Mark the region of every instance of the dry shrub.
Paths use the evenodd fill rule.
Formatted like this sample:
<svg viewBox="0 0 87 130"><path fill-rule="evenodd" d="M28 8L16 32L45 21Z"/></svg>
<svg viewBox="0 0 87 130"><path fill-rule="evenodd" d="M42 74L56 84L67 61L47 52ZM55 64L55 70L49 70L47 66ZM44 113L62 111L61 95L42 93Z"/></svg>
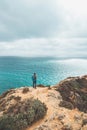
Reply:
<svg viewBox="0 0 87 130"><path fill-rule="evenodd" d="M22 94L23 92L24 94L28 92L29 92L29 88L27 87L23 88Z"/></svg>
<svg viewBox="0 0 87 130"><path fill-rule="evenodd" d="M31 100L21 101L18 103L18 102L14 105L10 107L9 108L7 112L1 117L0 118L0 130L21 130L26 128L33 123L44 117L46 115L47 109L46 105L37 99L32 100L34 99Z"/></svg>

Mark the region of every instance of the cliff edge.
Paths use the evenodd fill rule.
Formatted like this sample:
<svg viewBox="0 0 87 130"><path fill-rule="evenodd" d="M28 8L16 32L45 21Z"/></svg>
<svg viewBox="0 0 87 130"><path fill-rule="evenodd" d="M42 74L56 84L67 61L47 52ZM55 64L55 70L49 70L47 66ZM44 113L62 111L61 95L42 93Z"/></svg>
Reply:
<svg viewBox="0 0 87 130"><path fill-rule="evenodd" d="M25 125L25 127L23 127L23 130L87 130L87 76L83 76L81 77L70 77L62 81L58 84L54 86L50 87L40 86L42 85L37 86L37 89L36 89L29 87L23 87L15 89L12 89L4 93L0 96L0 118L1 118L5 115L11 115L19 114L19 112L24 113L23 117L19 118L24 121L24 119L28 118L28 116L26 114L27 111L30 117L28 120L32 122L29 126ZM31 110L32 110L34 109L33 113L34 117L33 118L32 114ZM2 129L5 130L11 130L9 129ZM33 121L34 118L36 118L34 122ZM0 124L0 128L1 126L3 124ZM32 120L29 119L32 117ZM37 118L35 117L37 114ZM16 119L18 117L17 115ZM1 119L0 119L1 121L3 120ZM16 130L18 128L14 129ZM33 109L29 109L30 108L31 108ZM3 121L4 123L4 118ZM36 108L37 106L37 110ZM39 112L38 110L39 108Z"/></svg>

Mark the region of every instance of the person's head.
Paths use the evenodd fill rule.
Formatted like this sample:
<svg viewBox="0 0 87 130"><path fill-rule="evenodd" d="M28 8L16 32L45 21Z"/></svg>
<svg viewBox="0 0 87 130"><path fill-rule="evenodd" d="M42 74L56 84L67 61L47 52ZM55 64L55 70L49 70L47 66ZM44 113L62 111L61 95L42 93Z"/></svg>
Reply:
<svg viewBox="0 0 87 130"><path fill-rule="evenodd" d="M36 73L33 74L36 75Z"/></svg>

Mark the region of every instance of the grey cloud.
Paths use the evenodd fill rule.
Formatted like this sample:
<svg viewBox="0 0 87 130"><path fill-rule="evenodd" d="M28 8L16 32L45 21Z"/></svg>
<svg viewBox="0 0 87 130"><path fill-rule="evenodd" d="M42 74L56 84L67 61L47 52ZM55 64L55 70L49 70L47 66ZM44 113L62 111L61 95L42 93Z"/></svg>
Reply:
<svg viewBox="0 0 87 130"><path fill-rule="evenodd" d="M2 0L4 1L0 1L0 56L2 55L6 55L15 56L13 55L22 56L47 56L68 57L74 57L87 56L86 50L87 50L87 21L87 15L86 0L83 0L83 5L81 4L82 2L81 0L74 0L70 2L70 0L18 0L14 0L16 1L8 0ZM82 10L80 12L80 6ZM78 4L79 2L80 1L80 5Z"/></svg>
<svg viewBox="0 0 87 130"><path fill-rule="evenodd" d="M87 57L87 47L86 42L87 44L87 39L85 39L85 40L81 38L75 39L52 39L44 38L46 39L42 38L40 38L35 39L24 39L12 42L4 42L0 43L0 55L3 56L1 55L16 56L23 56L34 57L43 56L60 57ZM83 47L82 45L83 42Z"/></svg>
<svg viewBox="0 0 87 130"><path fill-rule="evenodd" d="M0 20L1 18L0 26L2 26L4 27L4 31L1 30L0 33L0 40L6 40L19 39L23 38L40 37L48 37L54 35L55 35L55 30L59 30L60 28L60 24L62 21L61 17L59 17L59 13L58 9L56 10L54 5L55 5L56 0L54 0L54 2L48 0L46 1L34 0L33 2L30 0L14 0L16 1L9 0L5 0L1 2L0 3Z"/></svg>
<svg viewBox="0 0 87 130"><path fill-rule="evenodd" d="M4 1L0 1L0 41L10 41L18 39L35 38L39 38L44 37L42 38L49 37L68 37L66 38L75 37L87 37L87 21L86 14L87 10L85 10L81 15L81 12L75 14L75 12L72 13L72 8L70 10L71 5L70 3L68 0L66 0L66 2L63 0L14 0L16 1L8 0L2 0ZM78 10L78 6L79 5L75 6L75 10L76 10L76 6ZM73 3L76 1L74 0L74 2L70 2L72 3ZM84 6L85 4L83 0ZM78 14L80 15L78 18ZM73 7L75 5L71 6ZM82 14L86 13L85 14L85 15ZM76 3L77 4L79 1Z"/></svg>

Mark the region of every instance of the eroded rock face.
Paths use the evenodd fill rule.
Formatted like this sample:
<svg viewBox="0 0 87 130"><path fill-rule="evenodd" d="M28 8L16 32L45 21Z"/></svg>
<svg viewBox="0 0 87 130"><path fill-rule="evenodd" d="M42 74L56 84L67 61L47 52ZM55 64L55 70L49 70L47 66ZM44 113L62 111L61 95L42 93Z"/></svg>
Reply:
<svg viewBox="0 0 87 130"><path fill-rule="evenodd" d="M60 104L60 106L62 106L70 109L77 108L81 111L85 112L86 114L87 112L87 76L82 76L84 77L70 77L66 79L59 83L56 87L57 91L59 91L61 93L63 100Z"/></svg>

